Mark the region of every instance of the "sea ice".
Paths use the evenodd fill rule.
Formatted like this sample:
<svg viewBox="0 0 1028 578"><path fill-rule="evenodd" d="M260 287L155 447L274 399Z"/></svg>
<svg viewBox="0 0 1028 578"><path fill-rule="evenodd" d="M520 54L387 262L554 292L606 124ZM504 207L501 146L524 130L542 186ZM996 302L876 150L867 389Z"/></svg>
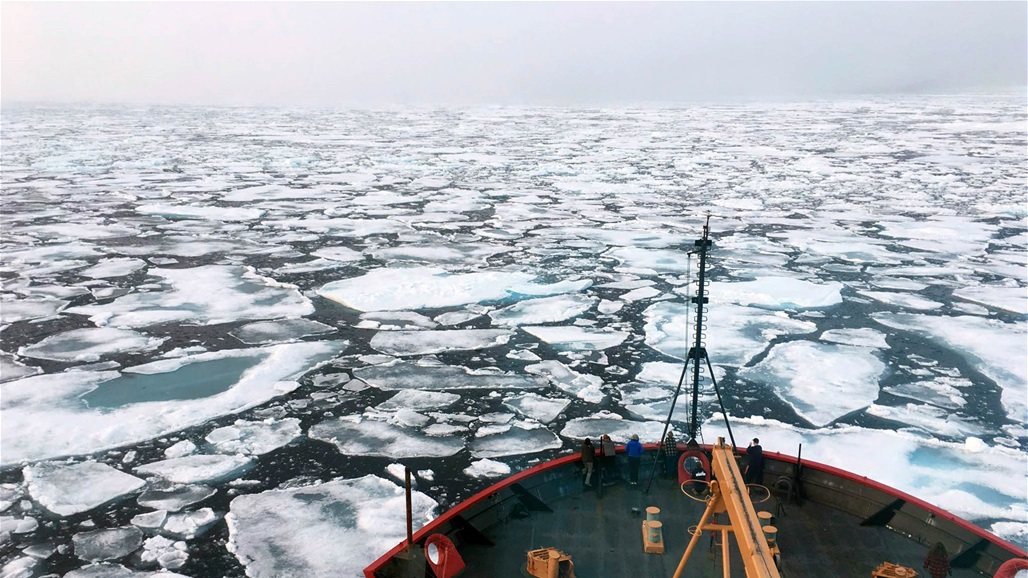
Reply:
<svg viewBox="0 0 1028 578"><path fill-rule="evenodd" d="M312 252L312 256L339 262L350 262L363 260L364 256L362 253L343 246L326 246Z"/></svg>
<svg viewBox="0 0 1028 578"><path fill-rule="evenodd" d="M143 551L140 556L140 560L144 565L151 566L155 563L168 570L174 570L182 567L188 559L187 544L183 541L176 541L160 536L153 536L143 541ZM164 576L167 574L160 574L157 576Z"/></svg>
<svg viewBox="0 0 1028 578"><path fill-rule="evenodd" d="M505 426L506 430L494 434L477 436L469 445L469 450L475 457L488 458L526 454L561 448L564 444L554 433L543 427L529 427L524 424L516 423L512 426ZM479 428L480 434L483 428Z"/></svg>
<svg viewBox="0 0 1028 578"><path fill-rule="evenodd" d="M92 564L67 573L63 578L190 578L183 575L171 572L144 572L132 570L120 565L107 562L96 564Z"/></svg>
<svg viewBox="0 0 1028 578"><path fill-rule="evenodd" d="M17 361L13 355L2 352L0 352L0 383L4 382L17 380L36 375L42 372L40 368L31 366L27 366Z"/></svg>
<svg viewBox="0 0 1028 578"><path fill-rule="evenodd" d="M153 530L159 529L164 523L169 513L165 510L158 510L156 511L139 514L131 518L130 521L134 526L144 529Z"/></svg>
<svg viewBox="0 0 1028 578"><path fill-rule="evenodd" d="M512 396L504 400L503 404L522 415L536 420L544 424L548 424L558 417L567 407L571 402L570 400L549 398L533 393L525 393Z"/></svg>
<svg viewBox="0 0 1028 578"><path fill-rule="evenodd" d="M435 317L434 320L438 324L446 326L451 326L458 325L477 318L481 316L481 313L470 311L454 311L441 314Z"/></svg>
<svg viewBox="0 0 1028 578"><path fill-rule="evenodd" d="M23 468L23 475L30 493L34 500L49 511L60 516L69 516L82 512L88 511L107 503L137 492L146 484L143 480L115 469L105 464L94 462L84 462L73 464L43 462Z"/></svg>
<svg viewBox="0 0 1028 578"><path fill-rule="evenodd" d="M328 419L311 427L307 435L311 438L334 444L342 454L347 455L390 457L396 459L419 457L444 457L454 455L464 448L464 440L458 437L436 438L425 438L417 430L401 427L383 422L365 419L357 421L345 418Z"/></svg>
<svg viewBox="0 0 1028 578"><path fill-rule="evenodd" d="M33 299L11 300L5 299L0 302L0 323L7 324L23 321L52 317L61 311L68 305L67 301L52 299Z"/></svg>
<svg viewBox="0 0 1028 578"><path fill-rule="evenodd" d="M551 380L557 387L590 403L601 403L606 394L602 391L603 381L599 376L578 373L560 362L553 360L548 360L535 364L526 366L525 371L534 374L543 376Z"/></svg>
<svg viewBox="0 0 1028 578"><path fill-rule="evenodd" d="M376 407L381 410L395 410L405 408L413 410L440 409L451 405L460 400L460 395L450 393L415 390L411 389L400 391L388 400Z"/></svg>
<svg viewBox="0 0 1028 578"><path fill-rule="evenodd" d="M327 334L338 330L333 327L316 321L300 318L302 319L284 319L251 323L243 326L231 332L230 335L242 342L249 345L259 345L294 341L310 336Z"/></svg>
<svg viewBox="0 0 1028 578"><path fill-rule="evenodd" d="M494 324L504 326L516 326L520 325L562 322L574 318L589 310L596 300L584 295L574 294L526 300L489 313Z"/></svg>
<svg viewBox="0 0 1028 578"><path fill-rule="evenodd" d="M857 294L867 297L888 305L893 305L909 309L925 311L935 310L942 307L942 304L913 294L907 293L879 291L856 291Z"/></svg>
<svg viewBox="0 0 1028 578"><path fill-rule="evenodd" d="M145 475L155 475L172 482L182 484L199 484L213 482L224 481L238 477L254 465L253 459L245 456L204 455L199 454L164 460L136 467L134 472Z"/></svg>
<svg viewBox="0 0 1028 578"><path fill-rule="evenodd" d="M489 459L481 459L475 461L469 466L463 470L464 474L476 478L490 478L501 477L511 474L511 469L509 465Z"/></svg>
<svg viewBox="0 0 1028 578"><path fill-rule="evenodd" d="M220 518L211 508L202 508L195 511L168 515L162 528L163 532L175 538L190 540L202 535L210 526Z"/></svg>
<svg viewBox="0 0 1028 578"><path fill-rule="evenodd" d="M175 512L194 504L201 502L217 493L215 489L207 486L197 485L181 485L159 478L150 480L149 487L136 499L140 506L171 512Z"/></svg>
<svg viewBox="0 0 1028 578"><path fill-rule="evenodd" d="M453 330L389 331L377 332L370 342L371 347L387 355L400 356L425 355L453 351L484 349L506 344L513 335L511 331L491 329L459 329Z"/></svg>
<svg viewBox="0 0 1028 578"><path fill-rule="evenodd" d="M278 578L282 576L302 576L310 578L331 578L360 575L363 569L386 550L402 540L406 532L404 522L405 501L403 487L373 474L361 478L328 482L317 485L235 497L226 518L230 534L228 548L246 567L247 575L253 578ZM429 522L438 503L416 489L412 494L414 530Z"/></svg>
<svg viewBox="0 0 1028 578"><path fill-rule="evenodd" d="M139 548L142 543L142 532L137 528L130 526L110 529L103 529L75 534L72 539L76 556L87 561L95 562L118 559L130 554Z"/></svg>
<svg viewBox="0 0 1028 578"><path fill-rule="evenodd" d="M712 362L721 365L743 365L767 348L769 342L776 336L812 333L818 328L813 322L790 319L786 316L755 308L724 304L711 308L705 317L707 349ZM693 343L686 341L696 320L691 307L678 303L662 302L651 306L645 310L645 343L663 354L683 360Z"/></svg>
<svg viewBox="0 0 1028 578"><path fill-rule="evenodd" d="M417 389L424 390L489 389L539 389L547 386L547 381L531 376L490 372L474 372L470 369L450 366L421 366L404 362L359 368L354 370L354 375L374 387L385 390Z"/></svg>
<svg viewBox="0 0 1028 578"><path fill-rule="evenodd" d="M229 322L275 318L302 317L314 313L314 306L294 286L282 284L256 274L253 269L236 266L207 265L185 269L170 269L150 268L149 275L159 277L167 290L130 294L118 298L110 303L70 307L67 312L89 316L95 325L125 328L136 328L165 323L186 323L202 325L212 325Z"/></svg>
<svg viewBox="0 0 1028 578"><path fill-rule="evenodd" d="M0 516L0 537L7 533L20 534L30 533L36 530L39 526L38 522L35 518L28 516L24 517L8 516Z"/></svg>
<svg viewBox="0 0 1028 578"><path fill-rule="evenodd" d="M412 310L427 308L451 307L487 301L494 301L514 297L540 296L582 291L592 283L588 280L543 285L532 283L536 276L531 274L499 271L483 271L471 273L451 274L442 269L429 267L383 268L373 270L363 276L329 283L317 291L319 295L359 311Z"/></svg>
<svg viewBox="0 0 1028 578"><path fill-rule="evenodd" d="M181 457L195 453L198 447L190 440L182 440L165 449L164 454L166 458L174 458Z"/></svg>
<svg viewBox="0 0 1028 578"><path fill-rule="evenodd" d="M867 408L867 414L897 422L902 427L906 426L918 428L937 436L945 436L953 438L965 438L969 436L977 436L986 433L983 428L953 414L952 411L928 405L912 404L907 404L899 406L886 406L873 404Z"/></svg>
<svg viewBox="0 0 1028 578"><path fill-rule="evenodd" d="M1001 309L1022 315L1028 315L1028 290L1024 287L1006 287L980 286L955 290L952 294L956 297L997 309Z"/></svg>
<svg viewBox="0 0 1028 578"><path fill-rule="evenodd" d="M103 279L121 277L129 275L147 266L146 262L140 259L130 258L116 258L102 260L95 265L78 273L82 276L97 279Z"/></svg>
<svg viewBox="0 0 1028 578"><path fill-rule="evenodd" d="M841 291L843 284L838 282L816 283L809 281L785 277L763 277L754 281L729 283L721 282L712 283L709 292L711 303L728 303L776 310L789 309L801 310L806 309L830 307L842 302Z"/></svg>
<svg viewBox="0 0 1028 578"><path fill-rule="evenodd" d="M838 329L828 330L823 333L820 338L822 341L848 345L867 347L881 349L887 349L888 345L884 334L872 328L847 328L845 329Z"/></svg>
<svg viewBox="0 0 1028 578"><path fill-rule="evenodd" d="M136 208L137 212L148 215L155 215L173 219L195 219L230 222L255 220L261 218L264 214L263 210L234 207L229 208L225 207L186 205L141 205Z"/></svg>
<svg viewBox="0 0 1028 578"><path fill-rule="evenodd" d="M304 373L334 358L345 346L345 342L322 341L280 345L255 349L227 350L159 361L127 369L126 373L81 371L41 375L5 383L0 406L0 431L4 444L0 462L7 464L67 455L84 454L147 440L253 407L298 387L294 380Z"/></svg>
<svg viewBox="0 0 1028 578"><path fill-rule="evenodd" d="M647 249L635 247L620 247L609 250L604 256L616 259L621 263L620 271L648 275L659 273L686 273L690 266L690 261L686 252L658 249Z"/></svg>
<svg viewBox="0 0 1028 578"><path fill-rule="evenodd" d="M124 353L137 353L155 350L169 338L152 337L132 330L103 327L76 329L52 335L34 344L20 348L17 354L26 357L66 362L90 362L97 361L105 356Z"/></svg>
<svg viewBox="0 0 1028 578"><path fill-rule="evenodd" d="M224 454L239 454L251 456L256 456L266 454L290 443L302 435L300 421L295 418L288 418L280 420L270 419L262 421L251 421L237 420L233 425L215 429L205 437L206 441L214 446L215 451Z"/></svg>
<svg viewBox="0 0 1028 578"><path fill-rule="evenodd" d="M868 406L877 399L879 392L878 378L885 370L885 365L866 348L853 346L824 344L802 341L796 341L775 345L765 359L756 365L739 370L739 376L749 380L767 384L802 417L818 427L822 427L843 416Z"/></svg>
<svg viewBox="0 0 1028 578"><path fill-rule="evenodd" d="M593 416L569 420L559 434L566 438L576 439L590 438L595 440L606 434L610 436L612 440L618 443L625 443L634 435L638 435L643 443L658 442L661 438L664 426L661 421L635 421L627 420L619 415L605 411L601 411ZM671 428L676 434L681 433Z"/></svg>
<svg viewBox="0 0 1028 578"><path fill-rule="evenodd" d="M934 405L941 408L953 410L964 406L966 402L958 388L967 388L973 385L971 381L966 379L940 376L928 381L920 381L896 385L883 388L884 391L890 394Z"/></svg>
<svg viewBox="0 0 1028 578"><path fill-rule="evenodd" d="M524 326L520 328L542 341L556 347L574 350L599 350L620 346L629 336L628 332L573 326Z"/></svg>
<svg viewBox="0 0 1028 578"><path fill-rule="evenodd" d="M994 380L1002 389L1001 400L1009 418L1022 423L1028 423L1028 366L1023 362L1028 356L1028 326L1024 323L1005 323L998 320L967 316L948 317L895 313L880 313L872 316L874 320L888 327L921 334L964 357L986 376Z"/></svg>

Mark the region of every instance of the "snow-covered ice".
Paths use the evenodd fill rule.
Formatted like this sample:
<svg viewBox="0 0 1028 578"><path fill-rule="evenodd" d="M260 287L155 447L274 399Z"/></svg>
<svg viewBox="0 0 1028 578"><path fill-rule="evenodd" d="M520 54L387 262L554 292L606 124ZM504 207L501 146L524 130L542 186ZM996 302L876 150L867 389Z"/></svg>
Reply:
<svg viewBox="0 0 1028 578"><path fill-rule="evenodd" d="M423 366L402 362L359 368L354 371L355 376L372 386L385 390L417 389L424 390L488 389L538 389L546 386L546 380L531 376L496 372L476 372L465 368L448 366Z"/></svg>
<svg viewBox="0 0 1028 578"><path fill-rule="evenodd" d="M149 336L132 330L108 328L77 329L49 336L39 342L19 349L18 354L25 357L66 362L92 362L114 354L147 352L159 347L168 339Z"/></svg>
<svg viewBox="0 0 1028 578"><path fill-rule="evenodd" d="M536 364L526 366L525 371L548 378L559 388L572 395L591 403L600 403L606 395L602 390L603 379L598 376L579 373L559 361L547 360Z"/></svg>
<svg viewBox="0 0 1028 578"><path fill-rule="evenodd" d="M552 422L564 411L571 402L566 399L557 399L546 397L533 393L525 393L509 397L504 400L504 405L525 416L545 424Z"/></svg>
<svg viewBox="0 0 1028 578"><path fill-rule="evenodd" d="M377 476L367 475L361 478L328 482L311 486L239 496L233 499L226 519L230 533L229 548L247 569L247 575L256 578L277 578L286 574L316 578L360 575L364 567L405 537L405 501L403 487ZM429 521L434 514L437 502L416 489L412 494L413 517L415 530Z"/></svg>
<svg viewBox="0 0 1028 578"><path fill-rule="evenodd" d="M240 476L248 469L254 465L253 459L245 456L229 455L209 455L197 454L150 463L135 468L135 472L142 475L155 475L171 482L182 484L201 484L229 480Z"/></svg>
<svg viewBox="0 0 1028 578"><path fill-rule="evenodd" d="M430 438L424 436L415 429L398 426L383 422L366 419L358 421L338 417L311 426L308 437L334 444L343 455L377 456L399 458L426 457L444 457L453 455L464 449L464 442L460 437Z"/></svg>
<svg viewBox="0 0 1028 578"><path fill-rule="evenodd" d="M307 319L283 319L271 321L264 321L247 324L232 332L232 336L249 345L259 345L295 341L307 337L332 333L338 331L334 327L315 321Z"/></svg>
<svg viewBox="0 0 1028 578"><path fill-rule="evenodd" d="M576 350L600 350L616 347L625 341L629 336L628 332L572 326L522 326L521 329L550 345L560 348Z"/></svg>
<svg viewBox="0 0 1028 578"><path fill-rule="evenodd" d="M578 294L572 294L526 300L489 313L494 324L505 326L532 325L537 324L563 322L578 316L589 310L595 302L594 298Z"/></svg>
<svg viewBox="0 0 1028 578"><path fill-rule="evenodd" d="M487 458L473 461L472 464L463 470L466 475L476 478L492 478L501 477L511 474L511 469L509 465Z"/></svg>
<svg viewBox="0 0 1028 578"><path fill-rule="evenodd" d="M215 451L225 454L239 454L251 456L263 455L288 444L302 435L299 418L287 418L280 420L270 419L260 422L237 420L234 424L216 429L206 436L206 441L214 446Z"/></svg>
<svg viewBox="0 0 1028 578"><path fill-rule="evenodd" d="M527 454L553 449L559 449L563 444L557 436L544 427L532 427L521 424L514 424L502 432L493 434L476 437L469 445L469 450L475 457L486 458Z"/></svg>
<svg viewBox="0 0 1028 578"><path fill-rule="evenodd" d="M220 517L210 508L202 508L195 511L169 514L162 528L163 532L175 538L190 540L203 534Z"/></svg>
<svg viewBox="0 0 1028 578"><path fill-rule="evenodd" d="M441 409L456 403L462 397L458 394L416 390L401 390L388 400L376 407L381 410L394 410L406 408L417 411L431 409Z"/></svg>
<svg viewBox="0 0 1028 578"><path fill-rule="evenodd" d="M139 529L130 526L118 528L97 530L75 534L72 539L76 556L81 559L93 562L118 559L126 556L137 550L142 545L142 533Z"/></svg>
<svg viewBox="0 0 1028 578"><path fill-rule="evenodd" d="M217 490L208 486L198 485L185 485L172 482L159 478L153 478L149 481L147 489L136 499L140 506L171 512L175 512L202 501L214 495Z"/></svg>
<svg viewBox="0 0 1028 578"><path fill-rule="evenodd" d="M94 462L84 462L72 464L42 462L23 468L23 474L29 492L33 499L49 511L60 516L67 516L88 511L110 502L138 492L145 484L143 480L125 473L105 464Z"/></svg>
<svg viewBox="0 0 1028 578"><path fill-rule="evenodd" d="M370 341L371 347L385 354L399 357L431 354L454 351L486 349L506 344L513 335L511 331L490 329L458 329L454 330L388 331L378 332Z"/></svg>

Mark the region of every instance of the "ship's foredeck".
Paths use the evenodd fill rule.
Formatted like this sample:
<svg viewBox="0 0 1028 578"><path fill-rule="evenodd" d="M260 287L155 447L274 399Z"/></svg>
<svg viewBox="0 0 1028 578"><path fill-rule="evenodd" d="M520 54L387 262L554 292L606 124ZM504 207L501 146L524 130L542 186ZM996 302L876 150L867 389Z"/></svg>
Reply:
<svg viewBox="0 0 1028 578"><path fill-rule="evenodd" d="M527 551L542 547L555 547L571 554L578 577L672 576L691 536L687 529L697 524L706 506L683 495L673 480L655 480L648 495L644 493L645 481L634 487L621 482L598 491L592 490L549 503L554 512L531 512L526 518L512 516L490 528L487 536L499 546L467 545L460 549L468 567L462 577L522 577ZM776 516L784 576L807 577L867 577L882 562L888 561L917 569L921 576L927 576L920 567L928 548L883 527L866 527L855 517L813 502L806 502L803 506L785 505L784 515ZM687 577L723 577L722 554L719 535L716 546L708 535L702 538L683 575ZM644 554L641 527L647 506L660 507L666 554ZM732 576L745 576L742 561L734 540L730 537ZM980 576L972 570L954 568L952 576L959 578ZM756 508L776 513L776 504L773 498Z"/></svg>

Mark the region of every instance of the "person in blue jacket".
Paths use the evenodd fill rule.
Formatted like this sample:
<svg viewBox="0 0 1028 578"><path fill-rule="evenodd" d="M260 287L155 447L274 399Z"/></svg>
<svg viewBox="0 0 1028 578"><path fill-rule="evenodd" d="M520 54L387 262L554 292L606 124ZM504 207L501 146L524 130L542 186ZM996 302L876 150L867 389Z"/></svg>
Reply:
<svg viewBox="0 0 1028 578"><path fill-rule="evenodd" d="M628 458L630 485L638 485L639 469L641 460L643 453L643 447L639 440L638 434L633 434L630 441L626 445L626 453Z"/></svg>

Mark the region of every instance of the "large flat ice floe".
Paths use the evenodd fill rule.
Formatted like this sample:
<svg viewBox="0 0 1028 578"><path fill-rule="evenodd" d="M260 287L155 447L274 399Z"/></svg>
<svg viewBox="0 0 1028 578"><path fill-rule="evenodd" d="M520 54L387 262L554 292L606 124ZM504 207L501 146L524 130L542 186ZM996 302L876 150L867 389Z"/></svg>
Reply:
<svg viewBox="0 0 1028 578"><path fill-rule="evenodd" d="M343 455L374 456L400 458L427 457L444 457L453 455L464 449L464 441L460 438L451 436L442 438L426 437L416 429L368 419L363 419L358 416L348 416L321 422L311 427L307 435L311 438L334 444Z"/></svg>
<svg viewBox="0 0 1028 578"><path fill-rule="evenodd" d="M154 350L168 339L149 336L132 330L109 328L76 329L52 335L34 344L20 348L18 354L24 357L66 362L89 362L96 361L105 356L122 353L136 353Z"/></svg>
<svg viewBox="0 0 1028 578"><path fill-rule="evenodd" d="M469 444L469 451L477 458L488 458L526 454L561 448L564 444L554 433L543 427L532 427L528 424L516 423L506 431L478 437Z"/></svg>
<svg viewBox="0 0 1028 578"><path fill-rule="evenodd" d="M770 385L775 393L793 408L799 416L820 427L852 412L867 407L878 398L879 390L878 380L886 367L869 348L841 345L831 345L800 341L776 345L765 359L756 365L739 370L740 377Z"/></svg>
<svg viewBox="0 0 1028 578"><path fill-rule="evenodd" d="M384 354L396 356L412 356L457 351L486 349L506 344L513 335L512 331L493 329L458 329L454 330L388 331L377 332L370 342L371 347Z"/></svg>
<svg viewBox="0 0 1028 578"><path fill-rule="evenodd" d="M627 332L611 330L573 326L522 326L521 329L546 343L558 348L577 350L599 350L620 346L629 336Z"/></svg>
<svg viewBox="0 0 1028 578"><path fill-rule="evenodd" d="M1024 361L1028 356L1028 323L1005 323L998 320L969 316L948 317L895 313L881 313L873 316L876 321L892 328L921 334L965 358L986 376L995 381L1002 389L1001 400L1010 419L1023 423L1028 423L1028 366Z"/></svg>
<svg viewBox="0 0 1028 578"><path fill-rule="evenodd" d="M589 310L596 301L595 298L577 294L571 294L522 301L489 313L495 325L508 326L562 322L576 317Z"/></svg>
<svg viewBox="0 0 1028 578"><path fill-rule="evenodd" d="M609 412L601 411L590 417L572 419L567 422L560 433L563 437L577 440L587 438L595 440L605 434L609 435L614 442L625 443L634 435L638 435L642 443L655 443L661 440L664 424L659 421L635 421L625 419L619 415ZM676 434L681 433L671 427Z"/></svg>
<svg viewBox="0 0 1028 578"><path fill-rule="evenodd" d="M254 464L254 459L243 456L211 455L196 454L177 458L172 458L136 467L134 471L138 474L145 475L155 475L168 481L180 484L203 484L229 480L238 477Z"/></svg>
<svg viewBox="0 0 1028 578"><path fill-rule="evenodd" d="M395 362L385 365L364 367L354 370L354 375L374 387L385 390L419 389L424 390L497 389L540 389L548 385L545 379L525 375L483 371L474 371L467 368L447 366L425 366L404 362Z"/></svg>
<svg viewBox="0 0 1028 578"><path fill-rule="evenodd" d="M302 576L312 578L330 578L359 576L364 568L384 552L405 538L405 501L403 487L373 474L361 478L334 481L307 487L267 491L259 494L239 496L232 501L226 519L230 534L228 548L246 568L247 575L256 578L278 578L282 576ZM416 489L412 494L414 529L418 529L433 517L437 502Z"/></svg>
<svg viewBox="0 0 1028 578"><path fill-rule="evenodd" d="M570 281L551 284L535 284L536 275L515 272L485 271L452 274L443 269L430 267L386 268L376 269L362 276L329 283L318 290L318 295L359 311L412 310L428 308L452 307L480 302L577 292L587 288L592 282L588 280Z"/></svg>
<svg viewBox="0 0 1028 578"><path fill-rule="evenodd" d="M309 370L334 358L345 348L345 342L322 341L240 350L226 350L161 361L126 369L125 373L80 371L36 376L6 383L0 406L0 433L5 441L0 463L7 464L70 455L85 454L149 439L253 407L298 387L297 378Z"/></svg>
<svg viewBox="0 0 1028 578"><path fill-rule="evenodd" d="M109 303L68 308L67 312L88 316L96 325L126 328L136 328L165 323L186 323L200 325L211 325L236 321L307 316L314 312L313 304L294 287L278 283L268 278L257 275L252 269L236 266L207 265L188 269L167 269L151 268L148 274L160 278L166 290L143 293L134 293L120 297Z"/></svg>
<svg viewBox="0 0 1028 578"><path fill-rule="evenodd" d="M91 510L102 505L137 492L146 484L143 480L125 473L105 464L94 462L83 462L75 464L67 464L43 462L22 469L29 493L34 500L49 511L60 516L67 516Z"/></svg>
<svg viewBox="0 0 1028 578"><path fill-rule="evenodd" d="M793 309L798 310L830 307L842 302L841 291L843 284L839 282L816 283L809 281L785 277L763 277L754 281L730 283L718 282L712 283L708 291L712 303L732 303L769 309Z"/></svg>

